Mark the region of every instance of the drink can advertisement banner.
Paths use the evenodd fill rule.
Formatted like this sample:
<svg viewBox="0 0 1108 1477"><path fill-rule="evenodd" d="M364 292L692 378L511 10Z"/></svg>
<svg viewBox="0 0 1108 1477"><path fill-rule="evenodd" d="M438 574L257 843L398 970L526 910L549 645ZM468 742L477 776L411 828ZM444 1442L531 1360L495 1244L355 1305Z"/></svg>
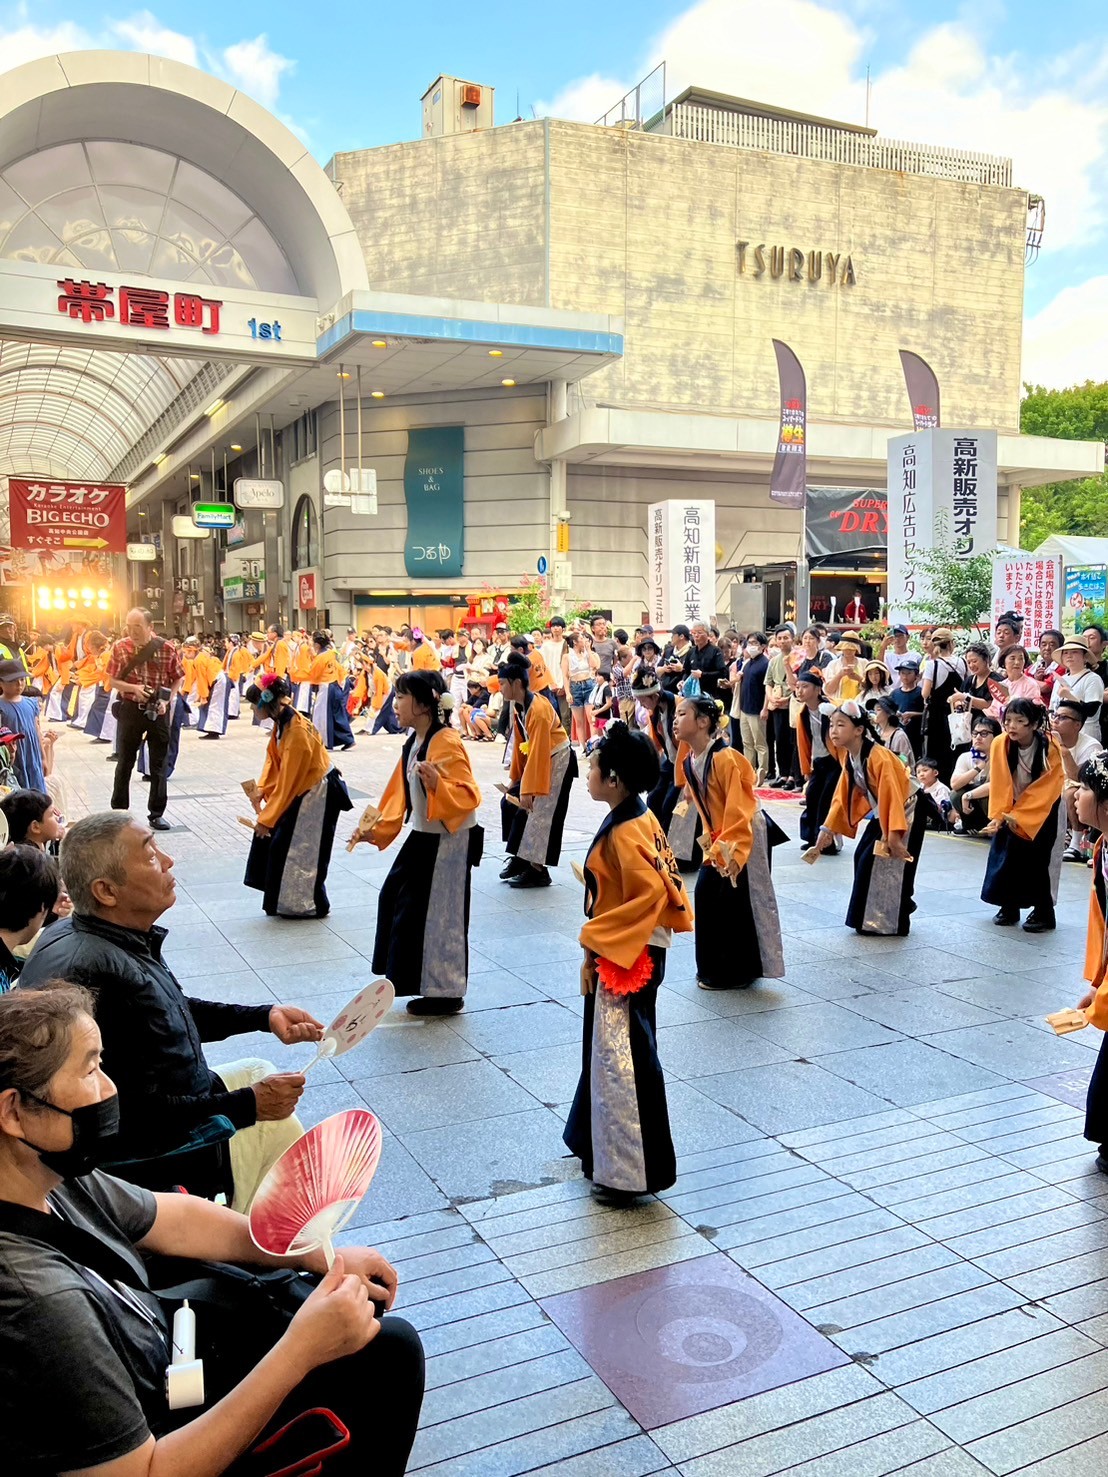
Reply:
<svg viewBox="0 0 1108 1477"><path fill-rule="evenodd" d="M780 415L778 444L772 470L770 494L771 500L789 507L800 508L804 506L807 473L806 452L806 381L803 369L794 352L782 341L772 340L778 368L780 394Z"/></svg>

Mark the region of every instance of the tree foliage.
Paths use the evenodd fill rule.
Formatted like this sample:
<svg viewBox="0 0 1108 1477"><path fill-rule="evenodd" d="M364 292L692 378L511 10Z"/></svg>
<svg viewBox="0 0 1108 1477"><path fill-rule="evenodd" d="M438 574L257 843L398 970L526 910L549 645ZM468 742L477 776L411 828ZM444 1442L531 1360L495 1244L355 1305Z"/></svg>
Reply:
<svg viewBox="0 0 1108 1477"><path fill-rule="evenodd" d="M552 615L556 613L552 600L549 579L544 576L537 576L530 579L521 580L518 592L512 595L507 620L511 634L529 634L533 629L545 630ZM585 613L587 606L570 595L564 613L567 620L572 620Z"/></svg>
<svg viewBox="0 0 1108 1477"><path fill-rule="evenodd" d="M992 595L993 556L990 552L963 558L941 547L936 547L917 557L917 565L929 578L932 588L932 599L909 606L913 621L921 618L957 629L982 631L981 618L989 609Z"/></svg>
<svg viewBox="0 0 1108 1477"><path fill-rule="evenodd" d="M1031 551L1051 535L1108 536L1108 472L1096 477L1023 489L1021 504L1020 546ZM1094 441L1108 442L1108 383L1089 382L1063 390L1051 390L1027 384L1021 410L1021 431L1025 434Z"/></svg>

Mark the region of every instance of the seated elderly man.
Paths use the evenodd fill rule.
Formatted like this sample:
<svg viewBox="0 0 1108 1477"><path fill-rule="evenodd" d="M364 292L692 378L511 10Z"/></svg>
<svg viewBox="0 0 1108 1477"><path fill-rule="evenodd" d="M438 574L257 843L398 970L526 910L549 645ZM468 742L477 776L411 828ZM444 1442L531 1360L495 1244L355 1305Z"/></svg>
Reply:
<svg viewBox="0 0 1108 1477"><path fill-rule="evenodd" d="M302 1073L278 1073L268 1061L252 1058L222 1066L217 1074L206 1064L201 1043L267 1029L285 1044L320 1039L322 1025L296 1006L233 1005L186 997L161 955L167 931L156 923L176 900L171 858L159 848L151 827L120 811L92 815L70 827L61 847L60 864L74 912L44 931L23 968L18 985L32 989L56 978L88 988L94 996L106 1070L118 1086L121 1126L115 1161L126 1164L126 1177L158 1191L182 1184L195 1193L212 1195L226 1180L224 1156L229 1151L234 1209L246 1211L271 1163L304 1131L293 1112L305 1084ZM229 1142L166 1158L216 1114L228 1118L237 1130Z"/></svg>

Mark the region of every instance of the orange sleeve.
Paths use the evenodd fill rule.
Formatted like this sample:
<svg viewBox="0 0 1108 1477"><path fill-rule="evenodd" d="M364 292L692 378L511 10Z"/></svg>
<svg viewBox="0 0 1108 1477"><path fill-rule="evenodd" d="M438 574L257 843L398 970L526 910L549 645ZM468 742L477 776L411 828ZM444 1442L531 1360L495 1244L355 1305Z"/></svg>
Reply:
<svg viewBox="0 0 1108 1477"><path fill-rule="evenodd" d="M711 853L716 851L716 843L723 841L731 845L733 858L740 869L747 864L753 844L753 821L757 806L755 794L755 772L747 759L734 748L720 748L713 757L709 791L716 790L714 798L709 792L709 801L722 799L721 825L713 829Z"/></svg>
<svg viewBox="0 0 1108 1477"><path fill-rule="evenodd" d="M273 670L280 677L285 677L289 673L290 657L288 644L280 639L275 645L273 656Z"/></svg>
<svg viewBox="0 0 1108 1477"><path fill-rule="evenodd" d="M329 652L322 652L312 660L309 670L307 680L314 685L324 684L330 680L328 665Z"/></svg>
<svg viewBox="0 0 1108 1477"><path fill-rule="evenodd" d="M587 920L579 936L582 946L625 969L630 969L648 944L651 936L659 924L683 932L692 930L692 911L675 863L669 870L653 846L648 847L643 833L621 825L604 839L604 874L599 879L599 894L593 918ZM620 833L631 832L626 838Z"/></svg>
<svg viewBox="0 0 1108 1477"><path fill-rule="evenodd" d="M209 698L213 679L205 657L201 655L194 660L193 667L194 680L200 705L206 703Z"/></svg>
<svg viewBox="0 0 1108 1477"><path fill-rule="evenodd" d="M272 785L268 791L259 820L270 829L275 826L298 796L305 794L322 779L330 767L330 760L313 725L300 715L295 715L279 745L274 737L276 759Z"/></svg>
<svg viewBox="0 0 1108 1477"><path fill-rule="evenodd" d="M891 751L883 748L876 748L869 754L868 769L871 785L876 793L878 804L878 815L883 839L887 841L893 832L906 832L909 828L905 808L911 786L910 778L906 769Z"/></svg>
<svg viewBox="0 0 1108 1477"><path fill-rule="evenodd" d="M1103 836L1097 840L1093 854L1093 884L1090 890L1088 926L1084 972L1085 979L1094 986L1096 992L1092 1005L1085 1012L1088 1022L1103 1031L1108 1030L1108 985L1105 981L1105 919L1099 903L1095 879L1100 875L1101 857L1104 841Z"/></svg>
<svg viewBox="0 0 1108 1477"><path fill-rule="evenodd" d="M526 725L528 751L520 782L520 794L545 796L550 793L551 783L552 729L556 716L550 703L544 698L536 698L527 710Z"/></svg>
<svg viewBox="0 0 1108 1477"><path fill-rule="evenodd" d="M380 708L389 695L390 685L384 672L374 663L373 667L374 695L372 702L372 706L375 710Z"/></svg>
<svg viewBox="0 0 1108 1477"><path fill-rule="evenodd" d="M427 792L427 815L429 820L443 824L450 833L456 832L481 803L481 793L474 778L468 755L460 736L453 729L444 729L437 733L428 748L428 754L439 773L438 788Z"/></svg>
<svg viewBox="0 0 1108 1477"><path fill-rule="evenodd" d="M404 758L402 754L387 784L378 807L381 814L368 838L369 842L380 850L387 848L398 836L404 824L406 808L403 775Z"/></svg>
<svg viewBox="0 0 1108 1477"><path fill-rule="evenodd" d="M1034 840L1062 794L1065 780L1063 765L1057 741L1051 738L1047 752L1047 764L1044 772L1025 789L1008 811L1008 823L1020 838ZM992 770L990 766L990 800L992 795ZM1005 759L1003 766L1006 772L1008 767Z"/></svg>

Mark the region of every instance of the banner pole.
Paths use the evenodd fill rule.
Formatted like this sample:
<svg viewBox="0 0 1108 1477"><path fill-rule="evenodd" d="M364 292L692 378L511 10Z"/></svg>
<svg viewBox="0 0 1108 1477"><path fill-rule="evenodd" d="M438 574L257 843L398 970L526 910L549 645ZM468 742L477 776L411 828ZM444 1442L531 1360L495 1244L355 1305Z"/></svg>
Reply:
<svg viewBox="0 0 1108 1477"><path fill-rule="evenodd" d="M801 520L800 543L796 567L795 596L795 617L798 635L810 624L810 569L807 556L807 498L806 493L801 509L802 516Z"/></svg>

